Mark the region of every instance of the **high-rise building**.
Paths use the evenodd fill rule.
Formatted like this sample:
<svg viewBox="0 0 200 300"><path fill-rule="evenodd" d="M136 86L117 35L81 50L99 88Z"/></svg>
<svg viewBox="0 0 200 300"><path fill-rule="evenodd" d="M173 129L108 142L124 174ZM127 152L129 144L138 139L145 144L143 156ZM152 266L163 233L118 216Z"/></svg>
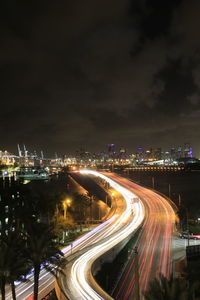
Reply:
<svg viewBox="0 0 200 300"><path fill-rule="evenodd" d="M1 214L0 215L0 234L1 236L6 235L9 231L13 231L17 228L15 227L20 225L18 220L16 218L17 214L19 214L22 208L23 204L23 197L20 197L20 183L19 181L15 181L14 177L9 177L11 178L5 177L7 178L0 178L0 210Z"/></svg>
<svg viewBox="0 0 200 300"><path fill-rule="evenodd" d="M119 158L125 158L126 154L126 149L123 147L121 147L119 151Z"/></svg>
<svg viewBox="0 0 200 300"><path fill-rule="evenodd" d="M144 162L144 151L142 147L138 147L136 150L135 156L136 162L141 163L143 160Z"/></svg>
<svg viewBox="0 0 200 300"><path fill-rule="evenodd" d="M189 143L185 143L184 146L184 157L187 158L192 158L193 153L192 152L192 148Z"/></svg>
<svg viewBox="0 0 200 300"><path fill-rule="evenodd" d="M171 161L175 161L177 158L177 153L176 148L172 147L170 150L170 155Z"/></svg>
<svg viewBox="0 0 200 300"><path fill-rule="evenodd" d="M110 158L114 157L115 151L115 144L109 144L107 145L108 147L108 155Z"/></svg>
<svg viewBox="0 0 200 300"><path fill-rule="evenodd" d="M160 148L156 148L154 151L154 155L153 155L155 160L161 160L162 158L162 149Z"/></svg>
<svg viewBox="0 0 200 300"><path fill-rule="evenodd" d="M181 158L183 156L182 153L182 147L180 145L177 150L177 158Z"/></svg>
<svg viewBox="0 0 200 300"><path fill-rule="evenodd" d="M113 153L115 150L115 144L108 144L108 151L109 153Z"/></svg>
<svg viewBox="0 0 200 300"><path fill-rule="evenodd" d="M146 161L150 161L154 160L153 155L153 151L151 147L150 149L146 150L145 155L145 159Z"/></svg>

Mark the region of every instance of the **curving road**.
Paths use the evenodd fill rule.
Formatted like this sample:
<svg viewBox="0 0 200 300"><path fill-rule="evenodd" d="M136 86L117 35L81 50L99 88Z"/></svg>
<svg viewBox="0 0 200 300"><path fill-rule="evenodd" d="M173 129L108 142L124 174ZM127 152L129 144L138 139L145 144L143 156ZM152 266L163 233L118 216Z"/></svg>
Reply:
<svg viewBox="0 0 200 300"><path fill-rule="evenodd" d="M108 181L112 187L118 191L124 197L118 196L113 204L112 216L107 221L96 227L96 228L73 243L73 247L68 246L63 250L70 260L66 270L67 276L61 277L60 282L65 294L71 299L113 299L101 289L94 280L91 274L91 267L94 261L102 254L124 239L134 231L142 222L144 218L144 209L145 211L145 221L143 226L137 243L139 255L139 280L141 293L146 290L151 279L162 273L166 276L170 275L171 251L171 240L175 218L175 214L172 208L166 199L152 191L142 187L126 179L111 173L98 173L96 172L92 175L100 176ZM134 255L131 255L124 272L117 285L113 295L114 299L122 299L126 300L135 298L135 272ZM40 299L52 289L54 285L54 277L43 269L40 278ZM32 295L33 285L32 277L29 282L19 284L16 290L18 300L27 300L30 295ZM7 300L12 299L11 293L7 293ZM62 299L66 299L65 295Z"/></svg>
<svg viewBox="0 0 200 300"><path fill-rule="evenodd" d="M126 179L110 173L109 177L117 182L127 189L140 197L145 207L146 215L145 222L141 231L137 242L138 252L139 282L141 298L143 300L143 292L147 290L149 283L153 278L158 277L160 273L167 277L170 275L171 259L171 244L173 231L175 220L175 213L172 207L166 199L153 191L140 186ZM126 267L118 283L113 296L116 299L121 299L126 300L131 299L135 299L135 260L133 251Z"/></svg>
<svg viewBox="0 0 200 300"><path fill-rule="evenodd" d="M115 215L108 220L98 226L90 232L89 232L72 243L72 248L71 245L66 247L61 250L65 254L65 258L73 255L73 253L77 253L89 245L91 245L97 242L100 238L104 238L105 236L105 232L106 230L110 231L110 223L112 223L116 217ZM55 281L55 277L44 269L42 269L40 274L39 293L39 299L41 299L47 295L54 287ZM29 275L29 281L24 283L21 283L17 284L16 289L17 300L26 300L30 298L30 300L33 293L33 275ZM9 289L6 294L6 300L12 300L12 294L10 290L11 289Z"/></svg>
<svg viewBox="0 0 200 300"><path fill-rule="evenodd" d="M143 213L143 206L139 203L133 203L133 199L137 197L111 180L108 180L113 188L117 188L118 192L123 191L125 198L119 197L113 202L113 206L111 210L110 217L109 219L97 227L74 242L72 246L65 247L62 251L64 252L66 257L71 257L68 259L73 259L74 256L76 256L85 251L84 249L90 247L94 244L97 245L98 241L106 240L116 232L129 223L133 219L132 210L133 208L136 212L141 210L141 214L138 217L137 221L138 223L142 222L144 216ZM39 293L39 299L41 299L49 292L54 288L55 279L50 273L43 269L42 269L40 274ZM33 275L29 275L29 282L23 283L19 283L16 288L17 299L21 300L25 300L29 299L33 294ZM8 290L6 294L6 300L11 300L12 298L11 292ZM127 232L123 234L126 236L130 230L131 232L135 229L129 226ZM101 176L105 178L105 176L98 173L96 173L97 176ZM107 247L110 248L110 242L107 242ZM137 227L137 223L133 225ZM76 296L75 299L79 299ZM115 242L113 240L113 245ZM81 299L83 299L81 295Z"/></svg>
<svg viewBox="0 0 200 300"><path fill-rule="evenodd" d="M59 282L60 289L57 293L60 299L82 300L87 299L95 300L104 299L112 299L109 295L105 293L95 281L91 273L92 263L103 254L107 252L129 236L140 226L144 218L144 208L140 200L131 192L127 189L123 187L118 183L110 178L109 174L104 174L93 171L82 171L83 174L91 174L105 179L110 185L113 188L121 195L116 198L116 206L115 219L109 224L109 228L104 230L104 238L101 236L97 242L75 258L67 265L64 271L67 276L61 276ZM62 294L58 294L61 290Z"/></svg>

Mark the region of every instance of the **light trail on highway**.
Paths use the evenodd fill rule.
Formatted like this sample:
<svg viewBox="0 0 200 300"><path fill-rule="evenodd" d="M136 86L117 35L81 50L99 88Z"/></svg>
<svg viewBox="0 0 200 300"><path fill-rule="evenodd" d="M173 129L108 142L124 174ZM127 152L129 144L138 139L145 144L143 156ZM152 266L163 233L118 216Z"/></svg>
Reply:
<svg viewBox="0 0 200 300"><path fill-rule="evenodd" d="M104 238L106 234L110 233L110 229L109 224L114 221L117 216L116 214L109 219L96 227L91 231L82 236L78 239L72 243L73 248L71 245L67 245L69 246L63 248L62 251L64 253L65 257L68 257L73 251L73 253L82 249L90 244L97 242L99 238ZM41 299L47 295L54 287L55 277L49 272L42 268L40 275L39 290L39 299ZM31 296L33 295L33 284L34 286L33 278L33 274L32 274L28 276L28 282L17 283L16 290L17 299L22 300L26 300ZM6 293L6 300L12 300L12 295L11 291L10 291Z"/></svg>
<svg viewBox="0 0 200 300"><path fill-rule="evenodd" d="M65 294L62 299L68 298L73 300L82 299L94 300L105 299L112 299L109 295L105 293L95 281L91 273L91 269L93 264L98 258L131 235L142 224L144 217L144 208L141 202L136 195L113 180L104 174L89 170L80 171L83 174L97 176L107 181L110 185L114 189L123 196L124 202L120 198L117 208L117 218L109 225L110 229L110 232L105 234L106 238L102 239L100 236L99 242L94 245L88 250L77 258L70 264L66 267L65 271L68 276L62 276L60 282L61 287Z"/></svg>
<svg viewBox="0 0 200 300"><path fill-rule="evenodd" d="M123 224L123 222L127 221L129 217L131 209L135 206L138 206L138 204L134 204L130 201L125 204L120 203L119 208L117 205L115 208L115 212L110 219L101 224L91 231L75 241L72 244L73 247L70 245L62 249L66 257L70 256L73 253L79 252L83 249L88 246L96 243L100 240L102 240L113 234L113 232L118 231ZM54 287L55 278L51 274L44 269L42 269L40 274L39 291L39 299L43 298L47 293L51 291ZM16 290L17 299L22 300L26 300L33 295L33 275L29 276L29 281L25 283L21 283L17 285ZM121 188L123 190L124 196L128 199L133 199L137 197L125 189ZM6 292L6 300L11 300L12 296L11 292ZM123 221L120 215L126 208L126 204L130 212L124 212L124 216ZM119 186L113 181L108 179L109 183L115 188ZM101 176L99 172L97 176ZM103 174L102 177L106 178ZM115 221L118 220L118 222Z"/></svg>
<svg viewBox="0 0 200 300"><path fill-rule="evenodd" d="M127 179L118 176L114 174L110 174L110 178L114 180L140 197L145 207L146 214L145 221L143 226L137 243L139 260L139 280L141 299L144 299L143 293L147 290L149 283L153 278L158 277L161 273L168 278L170 274L171 256L171 243L173 231L176 215L171 205L165 198L151 190L140 186ZM134 255L132 255L118 284L113 295L115 299L121 299L126 300L131 299L135 299L135 291L134 287L135 283L135 262Z"/></svg>
<svg viewBox="0 0 200 300"><path fill-rule="evenodd" d="M170 266L171 260L170 256L171 246L171 239L175 218L175 214L172 208L165 198L148 189L142 187L126 179L111 173L100 173L93 171L82 171L82 175L91 175L98 176L109 182L110 186L119 192L122 196L115 200L115 209L112 217L101 224L94 229L77 240L73 242L73 247L70 245L62 249L66 256L71 258L67 268L67 276L62 277L61 282L62 287L68 295L70 299L80 300L89 299L113 299L101 289L94 279L91 273L91 269L95 260L128 236L139 227L145 217L138 241L140 285L141 293L146 290L151 279L157 276L161 273L168 278L170 271ZM133 254L131 258L128 262L124 272L118 283L113 295L114 299L122 299L126 300L135 298L135 293L134 288L135 282L134 259ZM54 286L55 278L49 273L43 269L40 276L40 294L39 299L45 296ZM17 299L22 300L27 300L33 293L33 278L30 278L30 282L19 284L16 289ZM7 293L6 300L12 300L11 293Z"/></svg>

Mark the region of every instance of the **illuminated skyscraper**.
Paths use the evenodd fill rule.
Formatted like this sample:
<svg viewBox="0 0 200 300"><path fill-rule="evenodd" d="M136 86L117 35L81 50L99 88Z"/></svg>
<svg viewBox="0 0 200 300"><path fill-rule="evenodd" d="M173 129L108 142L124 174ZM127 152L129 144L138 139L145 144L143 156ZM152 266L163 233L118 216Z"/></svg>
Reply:
<svg viewBox="0 0 200 300"><path fill-rule="evenodd" d="M109 157L113 157L115 153L115 144L108 144L108 155Z"/></svg>
<svg viewBox="0 0 200 300"><path fill-rule="evenodd" d="M185 143L184 146L184 157L187 158L192 158L193 154L192 152L192 148L190 144L189 143Z"/></svg>

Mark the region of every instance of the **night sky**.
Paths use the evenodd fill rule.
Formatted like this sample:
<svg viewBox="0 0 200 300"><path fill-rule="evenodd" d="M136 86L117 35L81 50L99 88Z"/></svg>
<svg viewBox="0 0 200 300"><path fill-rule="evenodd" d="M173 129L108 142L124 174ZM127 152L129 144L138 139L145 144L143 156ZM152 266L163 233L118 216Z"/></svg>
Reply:
<svg viewBox="0 0 200 300"><path fill-rule="evenodd" d="M167 148L188 142L192 144L196 155L200 154L199 128L200 124L200 0L137 0L133 1L123 0L41 0L27 1L7 0L0 3L0 97L1 101L0 114L0 149L17 152L17 143L25 143L30 150L41 150L52 154L56 151L60 154L73 153L81 146L90 151L103 150L108 143L115 143L119 147L124 146L132 153L137 146Z"/></svg>

